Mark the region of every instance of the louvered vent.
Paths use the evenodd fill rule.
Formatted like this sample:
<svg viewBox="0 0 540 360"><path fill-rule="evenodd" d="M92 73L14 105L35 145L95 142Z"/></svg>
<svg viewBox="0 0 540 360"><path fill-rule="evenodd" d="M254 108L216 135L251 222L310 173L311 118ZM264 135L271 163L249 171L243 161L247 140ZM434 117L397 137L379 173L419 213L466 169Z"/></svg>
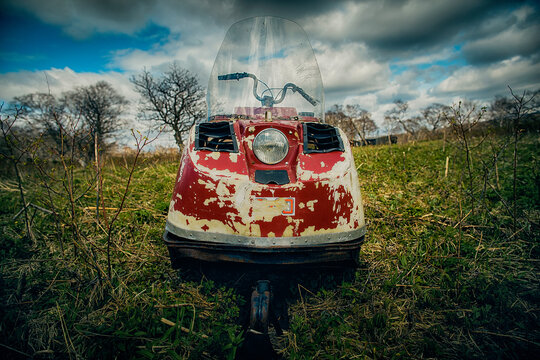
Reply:
<svg viewBox="0 0 540 360"><path fill-rule="evenodd" d="M304 137L304 153L325 153L335 151L344 151L343 143L338 131L337 128L327 124L317 123L303 123Z"/></svg>
<svg viewBox="0 0 540 360"><path fill-rule="evenodd" d="M202 123L197 125L195 147L196 150L206 150L224 152L238 152L238 149L236 139L234 132L233 124L224 120L223 122L218 122Z"/></svg>

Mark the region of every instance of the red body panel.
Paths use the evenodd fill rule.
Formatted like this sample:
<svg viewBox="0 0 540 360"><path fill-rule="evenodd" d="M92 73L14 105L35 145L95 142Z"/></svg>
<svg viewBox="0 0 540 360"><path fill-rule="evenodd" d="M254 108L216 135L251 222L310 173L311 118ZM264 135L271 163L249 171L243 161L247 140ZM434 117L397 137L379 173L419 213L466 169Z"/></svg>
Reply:
<svg viewBox="0 0 540 360"><path fill-rule="evenodd" d="M303 154L303 123L296 121L282 121L236 120L233 125L238 144L238 153L216 152L205 150L194 150L194 130L190 135L182 159L171 203L168 222L178 228L188 231L235 235L249 237L286 238L346 232L358 229L364 226L362 203L354 164L348 143L342 133L345 151ZM257 159L252 150L253 140L259 132L270 127L278 129L285 134L289 142L289 153L280 163L273 165L264 164ZM261 184L254 181L256 170L286 170L291 183L284 185Z"/></svg>

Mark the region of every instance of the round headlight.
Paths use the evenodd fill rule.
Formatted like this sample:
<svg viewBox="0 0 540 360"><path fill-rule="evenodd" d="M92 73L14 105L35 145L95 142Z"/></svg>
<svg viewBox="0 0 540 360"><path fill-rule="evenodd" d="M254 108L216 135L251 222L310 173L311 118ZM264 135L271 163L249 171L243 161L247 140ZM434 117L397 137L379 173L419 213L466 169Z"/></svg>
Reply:
<svg viewBox="0 0 540 360"><path fill-rule="evenodd" d="M280 131L272 128L268 128L260 132L255 138L253 144L253 150L257 158L262 162L268 164L276 164L282 161L287 155L289 148L288 140L284 134Z"/></svg>

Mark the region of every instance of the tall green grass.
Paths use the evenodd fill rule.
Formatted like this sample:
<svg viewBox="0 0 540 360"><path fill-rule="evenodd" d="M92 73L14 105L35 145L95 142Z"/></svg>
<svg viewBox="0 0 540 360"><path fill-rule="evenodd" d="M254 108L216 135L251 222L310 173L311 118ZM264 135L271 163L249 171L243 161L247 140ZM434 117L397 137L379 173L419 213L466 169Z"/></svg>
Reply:
<svg viewBox="0 0 540 360"><path fill-rule="evenodd" d="M361 264L351 277L335 280L332 286L301 277L289 279L293 294L289 310L291 328L279 342L282 356L293 359L468 358L531 358L540 351L538 266L539 198L539 142L537 136L527 136L519 143L518 182L518 232L512 230L512 164L510 151L505 148L498 158L499 185L490 162L494 149L505 140L496 138L476 145L473 155L474 189L469 189L464 177L463 156L458 149L438 141L401 145L357 148L353 150L363 195L368 231L360 256ZM11 357L45 359L103 358L192 359L233 358L242 338L239 316L247 298L230 284L191 276L188 270L172 271L161 237L179 160L146 154L134 173L134 182L118 222L112 245L112 280L100 278L74 245L70 227L55 223L52 215L36 210L32 223L38 240L36 247L24 237L22 218L12 219L21 207L13 179L1 179L0 206L1 235L0 250L0 347ZM99 264L105 266L106 233L95 222L95 194L89 192L76 203L80 226ZM130 158L108 158L103 171L106 208L118 208ZM45 194L38 178L28 170L24 184L29 201L42 207ZM81 190L92 178L91 172L79 168L76 179ZM57 206L63 212L67 207L59 196ZM59 236L63 238L64 252L60 251ZM450 164L445 178L446 157ZM473 210L470 196L476 197Z"/></svg>

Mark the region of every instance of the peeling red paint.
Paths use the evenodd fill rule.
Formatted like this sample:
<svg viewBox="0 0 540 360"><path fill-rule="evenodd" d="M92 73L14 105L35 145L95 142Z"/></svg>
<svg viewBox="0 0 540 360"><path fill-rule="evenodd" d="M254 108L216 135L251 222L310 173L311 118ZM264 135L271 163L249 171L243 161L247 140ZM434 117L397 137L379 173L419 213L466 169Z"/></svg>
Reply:
<svg viewBox="0 0 540 360"><path fill-rule="evenodd" d="M249 120L239 120L234 123L235 134L238 140L239 153L217 152L194 149L194 133L192 132L178 175L170 208L169 221L179 228L227 234L264 237L297 237L322 233L333 233L353 230L364 225L362 205L354 164L347 144L345 152L336 151L327 153L303 154L302 122L293 121L279 121L265 122ZM289 142L289 153L280 163L273 165L264 164L256 158L251 148L251 142L259 132L270 127L278 129L285 134ZM265 185L254 182L255 170L287 170L290 183L285 185ZM291 206L287 199L294 199L295 206L293 214L284 214L280 206ZM256 204L258 198L277 198L272 206Z"/></svg>

